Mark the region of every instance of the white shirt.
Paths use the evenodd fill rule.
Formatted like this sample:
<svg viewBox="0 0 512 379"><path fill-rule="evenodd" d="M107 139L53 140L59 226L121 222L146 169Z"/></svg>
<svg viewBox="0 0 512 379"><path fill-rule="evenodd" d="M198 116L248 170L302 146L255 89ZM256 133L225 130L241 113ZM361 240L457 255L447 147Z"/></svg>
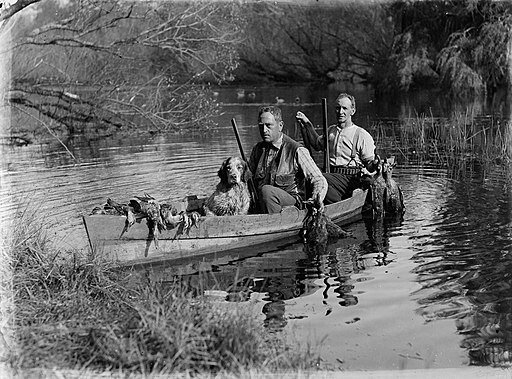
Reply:
<svg viewBox="0 0 512 379"><path fill-rule="evenodd" d="M328 130L329 150L329 159L331 165L355 166L373 158L375 151L375 144L371 135L364 129L354 124L353 123L350 127L341 128L336 125L330 126ZM354 159L351 158L352 149L355 142L355 155ZM359 130L359 135L356 142L354 138L357 130ZM318 137L323 139L323 135Z"/></svg>

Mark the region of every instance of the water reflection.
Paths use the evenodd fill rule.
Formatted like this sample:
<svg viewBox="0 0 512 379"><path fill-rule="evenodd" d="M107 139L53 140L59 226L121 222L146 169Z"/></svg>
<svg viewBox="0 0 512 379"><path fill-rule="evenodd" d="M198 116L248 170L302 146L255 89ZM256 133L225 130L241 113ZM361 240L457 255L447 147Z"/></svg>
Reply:
<svg viewBox="0 0 512 379"><path fill-rule="evenodd" d="M258 311L269 331L281 330L295 319L311 322L311 328L321 328L333 318L338 322L346 316L363 318L357 324L369 345L380 352L398 348L409 335L427 346L440 342L436 348L444 354L454 345L464 350L472 364L509 364L512 325L511 292L512 222L512 166L457 165L450 171L411 160L398 166L394 176L403 188L407 210L403 220L362 220L347 227L356 237L335 242L315 254L309 254L297 240L281 242L218 255L201 261L180 262L168 267L151 268L153 274L166 281L180 276L200 293L209 291L228 303L258 301ZM356 123L366 127L376 118L388 119L432 110L434 116L451 116L452 109L437 96L413 95L406 106L396 99L375 99L368 89L334 87L313 89L272 87L266 89L246 88L246 93L256 92L252 101L238 100L235 89L219 92L219 100L227 102L219 119L220 129L210 136L142 134L133 138L112 136L95 140L79 137L66 142L75 160L56 142L3 150L1 216L12 215L17 202L24 198L54 220L49 229L72 249L86 246L85 233L80 217L110 197L121 200L146 192L161 200L177 200L194 193L206 194L213 190L218 179L216 173L220 164L227 156L240 154L228 120L236 117L246 152L259 138L255 124L259 103L273 102L276 95L287 100L282 106L286 131L299 140L300 134L294 127L293 115L300 108L319 124L322 119L319 99L326 96L330 105L340 91L354 92L357 99ZM412 313L411 308L417 310L396 330L397 309ZM458 352L447 357L452 367L466 364ZM292 302L313 305L291 315L289 310ZM379 332L398 335L383 341L378 339L372 325L377 325ZM490 104L470 104L476 112L489 113ZM447 335L437 339L435 331L444 326ZM384 123L384 136L396 133ZM361 340L353 334L354 341L349 341L353 349ZM346 350L341 341L333 349ZM508 108L498 107L497 112L506 114ZM510 125L502 132L510 138ZM333 120L334 110L329 106L329 118ZM450 330L442 320L452 321ZM391 362L381 369L397 367ZM300 103L290 102L298 96L302 99ZM409 289L421 287L410 296ZM373 324L363 322L371 315ZM361 359L360 370L368 363ZM419 314L420 322L411 321Z"/></svg>
<svg viewBox="0 0 512 379"><path fill-rule="evenodd" d="M335 307L350 307L359 304L358 293L355 289L357 282L363 280L360 276L355 280L354 276L370 269L387 266L394 261L394 254L389 247L389 238L392 233L399 230L402 221L382 218L377 220L369 219L362 220L349 227L356 238L343 239L327 244L323 250L312 252L296 238L290 242L255 248L252 254L246 250L219 257L209 259L205 257L201 264L185 262L180 268L179 265L152 267L152 275L172 281L179 277L193 288L196 293L205 293L216 296L227 302L248 302L255 297L263 302L261 310L265 317L263 323L270 332L281 331L288 323L288 319L301 317L286 313L286 301L296 298L307 297L321 291L321 308L325 315L329 315Z"/></svg>
<svg viewBox="0 0 512 379"><path fill-rule="evenodd" d="M450 193L438 214L444 221L437 225L427 245L414 257L418 265L415 271L422 288L415 294L419 305L418 312L428 321L448 318L455 319L458 333L463 336L461 347L467 350L471 365L508 365L512 364L512 268L512 242L510 236L512 228L512 202L510 191L504 191L503 184L505 179L497 180L489 179L489 174L482 172L480 167L473 167L465 179L452 182ZM499 177L500 167L495 167L491 177ZM505 174L501 169L501 175Z"/></svg>

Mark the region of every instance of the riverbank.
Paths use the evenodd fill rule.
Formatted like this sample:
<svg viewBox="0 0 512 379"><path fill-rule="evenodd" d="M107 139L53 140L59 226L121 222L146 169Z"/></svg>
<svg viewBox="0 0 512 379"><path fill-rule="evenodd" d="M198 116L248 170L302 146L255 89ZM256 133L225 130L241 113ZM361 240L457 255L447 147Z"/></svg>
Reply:
<svg viewBox="0 0 512 379"><path fill-rule="evenodd" d="M192 375L188 373L170 375L149 375L127 376L124 374L108 371L100 373L96 372L90 372L79 370L27 370L15 376L27 379L37 379L41 378L50 379L60 379L64 378L71 379L77 378L84 379L94 378L125 379L140 379L145 378L160 379L158 378L195 379L272 379L276 378L283 379L425 379L423 378L438 379L465 378L465 379L478 378L501 379L509 379L512 375L512 370L508 369L477 367L469 367L461 369L430 369L414 370L392 371L319 371L311 372L303 371L287 373L263 373L248 371L237 375L224 373L216 375L204 374L206 375Z"/></svg>
<svg viewBox="0 0 512 379"><path fill-rule="evenodd" d="M285 370L294 371L312 368L319 359L312 346L297 346L280 335L267 333L260 319L251 308L251 303L240 303L233 307L228 307L205 294L201 287L179 279L157 280L147 272L119 268L86 252L58 250L53 247L50 234L36 209L18 209L12 228L12 239L8 241L10 259L12 263L12 295L15 315L10 321L13 337L5 344L6 352L4 361L23 377L44 377L59 372L84 373L123 373L124 377L134 375L150 376L169 375L185 372L194 374L223 372L229 375L237 375L246 370L268 371Z"/></svg>

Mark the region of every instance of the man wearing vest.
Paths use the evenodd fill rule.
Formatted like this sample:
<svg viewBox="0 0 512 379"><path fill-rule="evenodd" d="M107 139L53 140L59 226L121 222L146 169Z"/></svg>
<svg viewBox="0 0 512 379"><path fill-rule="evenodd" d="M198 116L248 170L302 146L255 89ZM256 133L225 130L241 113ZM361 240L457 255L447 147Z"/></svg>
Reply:
<svg viewBox="0 0 512 379"><path fill-rule="evenodd" d="M328 204L336 202L351 196L353 190L362 186L361 173L366 174L374 170L372 164L374 159L375 145L372 136L364 129L352 123L352 117L356 110L355 98L351 95L342 92L335 101L337 121L337 125L331 125L328 129L330 173L324 173L328 183L328 190L324 202ZM323 137L317 134L312 124L305 114L299 111L296 115L297 121L306 133L307 142L316 150L320 151L324 149Z"/></svg>
<svg viewBox="0 0 512 379"><path fill-rule="evenodd" d="M258 194L260 212L267 213L279 213L283 207L295 205L300 208L306 199L305 186L307 181L312 189L311 194L308 200L313 200L319 209L323 207L323 201L327 191L327 182L307 149L282 132L283 125L281 110L273 105L260 108L258 116L258 125L262 141L256 144L252 150L249 162L249 168L253 176L254 183Z"/></svg>

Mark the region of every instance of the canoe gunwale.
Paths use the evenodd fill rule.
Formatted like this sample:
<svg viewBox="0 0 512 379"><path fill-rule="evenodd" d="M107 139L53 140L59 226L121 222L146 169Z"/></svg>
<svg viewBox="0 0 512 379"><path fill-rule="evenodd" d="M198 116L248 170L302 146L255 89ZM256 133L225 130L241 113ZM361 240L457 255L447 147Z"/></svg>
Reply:
<svg viewBox="0 0 512 379"><path fill-rule="evenodd" d="M119 236L126 220L126 216L98 215L83 216L83 220L90 246L93 254L102 256L109 260L115 260L124 265L131 262L136 264L148 261L169 260L187 257L198 256L251 246L262 243L297 236L307 211L292 207L276 214L257 214L230 216L201 216L197 227L191 227L190 234L177 235L177 228L165 231L158 236L159 249L155 248L154 243L148 235L148 229L146 223L141 222L134 225L120 239ZM367 195L367 190L355 190L352 197L337 203L325 206L326 213L335 223L349 222L361 214Z"/></svg>

